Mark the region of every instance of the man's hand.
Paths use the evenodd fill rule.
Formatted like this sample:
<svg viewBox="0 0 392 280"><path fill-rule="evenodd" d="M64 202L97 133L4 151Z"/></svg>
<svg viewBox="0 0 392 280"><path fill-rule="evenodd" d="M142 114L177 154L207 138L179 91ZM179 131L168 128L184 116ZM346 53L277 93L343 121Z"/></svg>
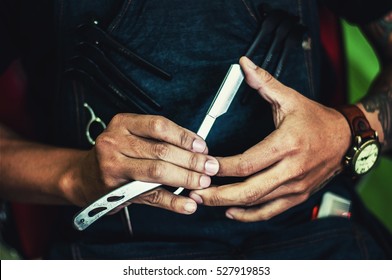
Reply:
<svg viewBox="0 0 392 280"><path fill-rule="evenodd" d="M235 206L228 209L225 215L229 218L245 222L266 220L306 200L310 195L318 190L342 169L342 159L350 144L351 139L350 129L346 120L340 113L315 102L303 96L294 90L285 86L276 80L267 72L256 66L248 59L244 57L239 61L245 74L247 83L253 88L267 101L271 104L276 130L263 140L243 153L238 155L219 159L220 167L218 176L250 177L243 182L200 190L190 192L190 197L199 203L211 206Z"/></svg>
<svg viewBox="0 0 392 280"><path fill-rule="evenodd" d="M194 190L206 188L210 186L211 181L210 177L218 172L219 164L215 158L207 155L208 151L205 141L194 133L179 126L167 119L157 116L126 114L121 114L114 117L104 132L97 137L95 147L81 160L77 166L73 166L64 181L64 188L72 186L72 192L65 190L65 193L71 193L70 201L75 204L83 206L89 203L117 187L134 180L158 183L175 187L183 187ZM188 197L178 196L163 189L157 189L135 199L131 202L151 205L167 209L178 213L191 214L197 209L197 203Z"/></svg>

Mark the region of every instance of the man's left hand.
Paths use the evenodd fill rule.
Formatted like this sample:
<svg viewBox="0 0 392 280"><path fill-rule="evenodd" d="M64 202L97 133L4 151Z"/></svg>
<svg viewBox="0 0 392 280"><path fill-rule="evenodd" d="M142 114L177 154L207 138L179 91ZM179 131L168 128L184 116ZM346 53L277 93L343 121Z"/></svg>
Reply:
<svg viewBox="0 0 392 280"><path fill-rule="evenodd" d="M220 186L216 186L201 190L192 191L190 195L196 202L211 206L232 206L225 212L228 218L240 221L247 222L267 220L308 199L309 196L321 188L332 178L342 170L342 160L350 144L351 138L349 125L343 116L336 110L328 108L305 97L293 89L285 86L275 79L267 72L254 64L244 56L240 61L248 85L256 90L272 107L276 130L260 142L243 153L229 157L219 158L220 167L218 176L248 177L243 182Z"/></svg>

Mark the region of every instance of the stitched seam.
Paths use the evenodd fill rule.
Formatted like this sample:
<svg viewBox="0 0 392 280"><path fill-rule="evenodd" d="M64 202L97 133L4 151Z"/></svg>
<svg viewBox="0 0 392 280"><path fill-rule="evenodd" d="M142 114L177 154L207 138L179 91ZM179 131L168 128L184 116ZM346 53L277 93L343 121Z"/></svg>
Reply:
<svg viewBox="0 0 392 280"><path fill-rule="evenodd" d="M365 237L357 227L354 227L354 233L355 239L361 252L361 254L365 259L369 259L369 253L366 245L365 238Z"/></svg>
<svg viewBox="0 0 392 280"><path fill-rule="evenodd" d="M246 1L247 0L241 0L242 2L245 6L248 12L253 19L257 22L258 22L257 18L253 12L249 5Z"/></svg>
<svg viewBox="0 0 392 280"><path fill-rule="evenodd" d="M80 249L76 244L73 244L72 243L71 248L73 259L77 260L81 260L83 259L81 254Z"/></svg>
<svg viewBox="0 0 392 280"><path fill-rule="evenodd" d="M310 40L310 49L308 50L303 49L305 58L305 64L309 78L308 81L310 93L310 97L314 98L315 94L314 81L313 71L312 54L313 44L311 36L307 35L307 40ZM300 17L300 21L302 25L304 23L303 18L302 4L302 0L298 0L298 12Z"/></svg>
<svg viewBox="0 0 392 280"><path fill-rule="evenodd" d="M75 112L76 116L77 134L77 138L80 145L83 142L82 137L82 131L81 124L82 122L81 115L79 107L80 104L79 103L78 93L80 92L80 98L83 98L83 95L81 91L79 91L78 85L75 80L72 83L73 92L75 100Z"/></svg>
<svg viewBox="0 0 392 280"><path fill-rule="evenodd" d="M303 24L303 17L302 4L302 0L297 0L298 9L297 11L300 18L300 23Z"/></svg>
<svg viewBox="0 0 392 280"><path fill-rule="evenodd" d="M116 16L115 20L111 23L108 29L108 32L112 32L116 29L123 18L125 14L128 10L132 1L133 0L128 0L123 6L121 9L120 13Z"/></svg>
<svg viewBox="0 0 392 280"><path fill-rule="evenodd" d="M305 62L307 69L309 77L309 82L310 96L313 97L314 97L315 94L313 72L313 65L311 55L312 46L311 49L308 51L304 51L305 53ZM309 43L312 44L312 41ZM310 38L309 36L308 38Z"/></svg>

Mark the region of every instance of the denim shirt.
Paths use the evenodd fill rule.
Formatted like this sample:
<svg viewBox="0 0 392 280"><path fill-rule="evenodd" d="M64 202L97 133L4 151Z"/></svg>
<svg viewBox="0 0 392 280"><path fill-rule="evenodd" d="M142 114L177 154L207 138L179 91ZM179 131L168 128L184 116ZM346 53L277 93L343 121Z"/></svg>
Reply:
<svg viewBox="0 0 392 280"><path fill-rule="evenodd" d="M304 95L315 100L319 100L320 63L317 2L312 0L276 0L272 1L252 0L135 0L117 1L101 0L97 1L57 0L56 4L59 56L61 61L59 71L59 86L57 98L57 144L77 148L90 149L95 136L101 132L115 114L125 112L162 115L191 130L196 131L204 116L230 65L237 62L251 44L260 27L263 17L260 5L267 2L270 10L282 10L295 17L298 23L307 29L289 52L279 80ZM219 244L238 245L255 236L264 236L293 225L310 220L311 210L320 196L321 192L306 202L267 222L241 223L229 220L224 215L225 207L199 207L195 215L185 216L160 209L142 205L129 205L130 221L127 221L123 212L102 218L85 231L78 233L71 229L72 217L79 209L67 207L64 212L64 225L83 256L95 258L100 256L117 258L136 248L131 245L140 242L189 242L193 240L213 241ZM75 74L75 57L80 56L80 43L87 39L78 30L78 25L95 23L112 39L170 74L172 78L167 80L140 66L107 46L103 48L109 61L147 93L161 108L144 104L136 93L127 88L123 93L133 101L128 104L113 91L99 89L85 72ZM207 139L210 154L216 156L233 155L242 152L267 136L274 128L270 106L253 90L243 84L226 114L217 120ZM262 40L253 58L257 64L261 64L272 43L267 39ZM93 244L115 244L126 244L111 250L92 248ZM88 126L93 116L103 121ZM248 93L248 101L244 103L241 98ZM275 72L272 66L268 71Z"/></svg>
<svg viewBox="0 0 392 280"><path fill-rule="evenodd" d="M62 66L60 75L61 83L58 99L58 103L61 110L58 141L67 146L90 148L91 145L86 137L86 126L91 118L91 113L83 106L86 102L100 118L107 124L117 112L132 112L162 115L191 130L196 131L204 116L230 65L238 62L253 40L261 24L260 5L263 1L238 0L222 1L141 1L133 0L124 2L115 16L104 11L111 11L122 2L96 1L92 5L83 1L57 1L60 57ZM142 105L143 112L131 105L124 108L119 108L108 101L110 93L97 93L87 81L76 81L64 74L67 69L74 67L68 61L79 54L76 47L84 39L77 35L77 25L97 20L106 32L114 39L172 75L172 79L168 81L154 75L110 49L106 51L110 59L125 75L129 77L153 99L162 106L161 110ZM269 2L270 9L281 9L298 18L298 22L304 25L307 29L304 35L290 52L280 77L281 82L295 89L304 95L314 99L318 99L319 76L319 47L317 10L315 1L305 0L297 1L282 0ZM244 91L250 91L249 87L243 86L234 101L228 113L218 120L207 140L212 155L226 155L239 153L266 136L274 129L269 105L254 92L249 93L250 101L244 105L239 101ZM254 58L259 65L272 43L268 40L262 40ZM125 93L137 103L141 104L138 96L128 88ZM94 137L100 132L99 127Z"/></svg>

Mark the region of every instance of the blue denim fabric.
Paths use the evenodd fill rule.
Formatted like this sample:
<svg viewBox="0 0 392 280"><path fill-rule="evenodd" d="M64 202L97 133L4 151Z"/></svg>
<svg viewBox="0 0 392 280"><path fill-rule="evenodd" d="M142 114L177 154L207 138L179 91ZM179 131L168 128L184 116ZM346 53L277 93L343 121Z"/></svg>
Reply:
<svg viewBox="0 0 392 280"><path fill-rule="evenodd" d="M131 208L132 220L135 226L134 236L126 238L125 230L120 229L124 221L117 215L100 224L96 224L76 240L64 243L64 240L55 245L48 257L52 259L380 259L391 258L391 236L363 207L355 194L347 190L346 181L336 180L328 189L343 197L353 199L352 218L333 217L311 220L311 210L313 206L320 203L320 194L315 195L312 199L266 222L250 223L246 224L225 219L222 212L219 216L217 211L201 210L197 215L186 218L169 212L163 213L159 210L153 211L149 207L139 206ZM203 213L210 215L209 219L205 217Z"/></svg>
<svg viewBox="0 0 392 280"><path fill-rule="evenodd" d="M129 209L133 231L130 233L123 213L104 217L85 231L78 233L71 229L72 216L79 210L71 207L64 210L64 220L58 242L50 254L50 258L113 259L184 259L188 258L211 259L256 258L260 259L383 258L384 254L372 236L354 219L333 218L311 221L311 209L320 202L321 195L327 190L333 190L352 200L353 194L350 186L338 179L306 202L269 221L254 223L244 223L228 220L224 215L225 208L200 207L194 215L184 216L164 210L142 205L131 205ZM141 69L114 52L109 53L110 58L124 73L130 77L164 107L160 112L150 107L148 113L164 115L177 123L194 131L198 128L230 64L235 63L245 52L257 31L260 22L257 7L265 1L257 0L197 0L127 0L112 21L107 21L107 32L120 42L173 75L172 81L165 81ZM236 97L227 114L218 119L207 140L211 155L230 155L240 153L265 137L274 129L270 106L252 90L251 102L243 106ZM301 44L290 53L289 60L281 78L282 82L311 98L318 100L319 47L317 13L314 1L300 1L280 0L268 2L271 6L285 10L299 17L300 22L308 27L307 35L312 41L312 49L303 49ZM106 123L120 110L109 104L86 84L64 78L60 87L59 103L66 104L59 113L62 131L58 131L57 135L59 144L81 148L91 148L85 136L85 128L90 116L83 106L86 101ZM82 1L57 1L58 22L61 33L66 36L60 37L61 57L65 68L68 59L75 55L73 46L79 42L73 31L77 26L93 17L105 22L108 16L104 11L111 9L110 1L98 1L93 4ZM254 60L259 63L269 46L262 42ZM240 90L239 96L250 89L244 85Z"/></svg>
<svg viewBox="0 0 392 280"><path fill-rule="evenodd" d="M239 246L233 246L223 243L206 240L184 241L157 241L153 240L133 242L115 242L108 244L75 243L71 245L64 246L50 257L56 259L68 258L81 259L199 259L285 259L289 260L300 259L308 260L315 259L382 259L386 258L385 252L367 231L345 218L334 218L322 219L294 226L278 231L263 233L248 239L245 243Z"/></svg>

